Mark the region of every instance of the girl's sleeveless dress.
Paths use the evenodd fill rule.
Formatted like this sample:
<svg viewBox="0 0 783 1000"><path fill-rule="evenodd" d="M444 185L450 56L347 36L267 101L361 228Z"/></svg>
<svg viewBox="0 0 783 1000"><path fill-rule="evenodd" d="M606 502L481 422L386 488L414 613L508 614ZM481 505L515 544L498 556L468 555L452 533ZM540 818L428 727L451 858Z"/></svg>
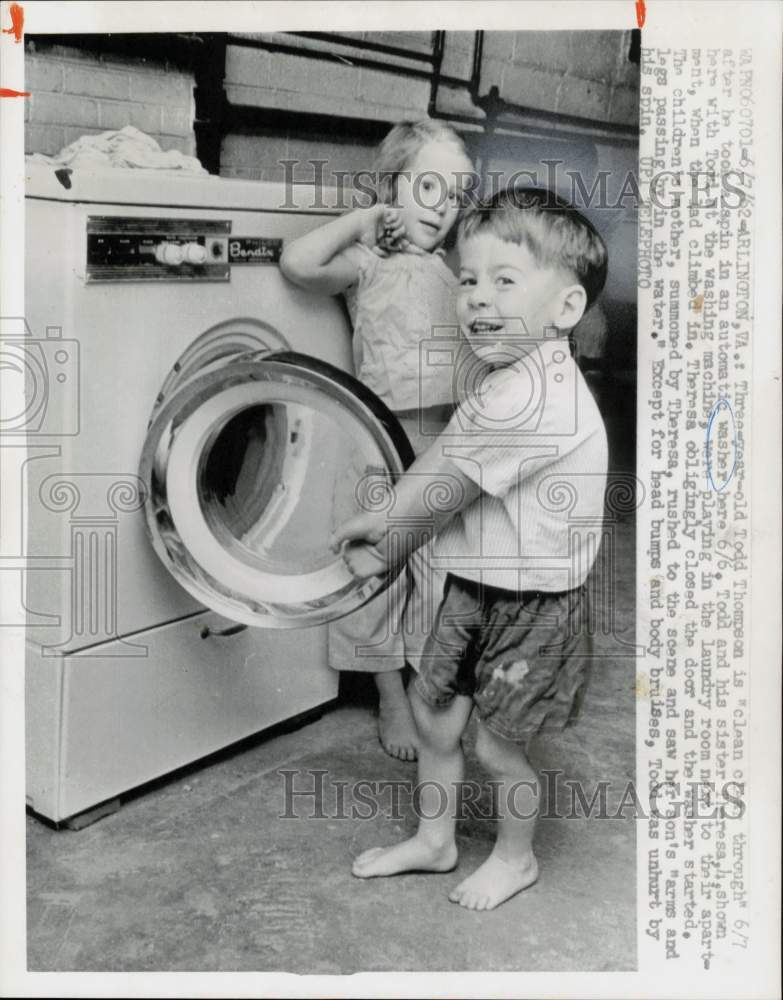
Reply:
<svg viewBox="0 0 783 1000"><path fill-rule="evenodd" d="M440 251L429 253L400 252L383 257L358 242L349 251L358 264L358 282L344 293L354 329L354 360L357 377L378 395L397 416L417 456L427 449L446 425L455 405L454 368L459 331L455 308L457 282ZM406 662L416 667L442 597L445 574L430 566L430 544L414 552L405 570L387 590L354 613L329 625L329 662L334 669L379 672L401 669ZM366 470L354 468L355 477L361 477Z"/></svg>

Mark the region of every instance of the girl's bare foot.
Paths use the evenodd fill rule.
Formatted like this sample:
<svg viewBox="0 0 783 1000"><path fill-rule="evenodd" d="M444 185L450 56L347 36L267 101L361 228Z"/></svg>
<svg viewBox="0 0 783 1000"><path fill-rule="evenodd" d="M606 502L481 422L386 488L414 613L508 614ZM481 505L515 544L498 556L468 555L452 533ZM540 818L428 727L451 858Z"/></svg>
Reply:
<svg viewBox="0 0 783 1000"><path fill-rule="evenodd" d="M510 863L500 858L494 851L478 869L459 884L449 895L449 899L468 909L477 910L488 910L493 909L512 896L533 884L538 876L538 865L532 851L526 861L522 861L520 865Z"/></svg>
<svg viewBox="0 0 783 1000"><path fill-rule="evenodd" d="M376 675L375 679L379 694L379 711L378 726L379 740L386 753L395 758L406 761L413 761L417 760L418 736L416 726L403 682L401 671L393 671Z"/></svg>
<svg viewBox="0 0 783 1000"><path fill-rule="evenodd" d="M415 871L434 872L445 872L453 870L457 862L457 849L454 841L440 847L429 844L419 837L415 836L392 847L378 847L367 850L356 858L352 870L353 874L360 878L380 877Z"/></svg>
<svg viewBox="0 0 783 1000"><path fill-rule="evenodd" d="M402 702L389 704L382 698L379 704L378 733L380 742L387 754L396 758L407 761L413 761L417 760L418 738L415 724L410 707L406 699Z"/></svg>

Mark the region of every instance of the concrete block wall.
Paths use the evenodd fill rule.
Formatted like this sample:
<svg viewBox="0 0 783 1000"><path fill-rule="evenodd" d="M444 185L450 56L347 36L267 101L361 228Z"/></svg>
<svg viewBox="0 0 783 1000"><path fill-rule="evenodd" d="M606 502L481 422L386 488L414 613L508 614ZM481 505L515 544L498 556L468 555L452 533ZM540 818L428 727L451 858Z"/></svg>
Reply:
<svg viewBox="0 0 783 1000"><path fill-rule="evenodd" d="M485 95L493 85L498 87L500 95L510 102L535 109L622 124L636 124L639 68L628 60L632 32L511 32L485 31L480 92ZM344 57L345 61L325 61L302 55L231 46L227 54L226 83L230 101L264 107L339 113L351 117L390 120L426 113L430 82L390 71L350 66L350 49L336 43L328 48ZM473 58L474 32L449 31L446 35L442 73L468 82ZM433 42L430 32L400 32L396 33L364 33L365 39L405 48L413 54L431 53ZM286 37L286 44L311 49L324 47L324 43Z"/></svg>
<svg viewBox="0 0 783 1000"><path fill-rule="evenodd" d="M318 59L302 54L276 52L230 45L227 50L225 86L230 103L277 110L342 116L355 119L392 122L405 118L426 116L430 87L428 81L381 70L350 65L351 49L336 44L329 48L344 56L346 62ZM311 158L327 159L329 171L356 171L370 167L373 144L357 136L303 132L294 126L267 132L260 139L255 135L229 135L224 140L221 155L221 172L224 176L271 181L285 179L281 159L297 159L303 163L294 175L303 181L312 176ZM431 32L368 33L354 32L350 36L410 49L415 52L432 52ZM323 44L286 36L286 44L305 49L324 48Z"/></svg>
<svg viewBox="0 0 783 1000"><path fill-rule="evenodd" d="M285 36L285 45L302 50L327 50L341 56L344 61L316 58L295 52L278 52L229 45L226 62L226 91L231 102L269 108L341 115L360 119L395 120L412 114L425 115L429 96L429 81L388 71L351 65L351 55L356 53L348 46ZM432 38L429 32L403 32L396 33L363 33L371 41L409 49L415 53L432 52ZM256 37L276 41L275 35L262 35ZM383 61L385 56L376 54L375 58ZM427 63L415 63L425 69Z"/></svg>
<svg viewBox="0 0 783 1000"><path fill-rule="evenodd" d="M638 67L628 60L631 32L597 33L589 39L586 32L495 32L485 32L480 93L487 94L493 84L507 101L529 108L633 126L638 119ZM390 122L427 115L430 82L393 72L350 66L350 50L336 44L330 47L347 61L325 61L302 55L231 46L227 50L226 89L230 102L278 110L303 111ZM251 136L230 136L223 142L221 173L250 179L283 180L282 159L328 158L330 170L355 170L369 167L372 144L352 137L299 135L294 128L280 128L259 140ZM442 72L447 75L469 82L473 57L474 32L449 31L446 35ZM353 33L354 35L419 53L432 52L433 38L430 32ZM438 101L441 111L473 116L479 124L485 115L471 104L465 88L440 87ZM323 48L323 43L286 37L287 44ZM301 178L305 179L310 168L303 164Z"/></svg>
<svg viewBox="0 0 783 1000"><path fill-rule="evenodd" d="M350 198L350 178L343 182L339 172L347 172L351 175L370 167L373 154L373 144L359 139L342 139L338 136L299 132L294 129L270 130L248 134L230 134L224 138L221 153L221 176L245 179L284 182L287 170L281 165L283 160L298 162L289 175L297 183L322 183L327 186L336 186L344 182L345 197ZM310 160L327 161L325 168L311 164Z"/></svg>
<svg viewBox="0 0 783 1000"><path fill-rule="evenodd" d="M195 155L193 85L193 75L163 63L88 53L73 47L27 41L25 57L25 87L32 95L25 100L25 152L52 155L81 136L132 125L154 138L164 150L176 149L188 155Z"/></svg>
<svg viewBox="0 0 783 1000"><path fill-rule="evenodd" d="M513 32L488 31L484 35L480 94L488 93L492 85L497 86L501 97L512 103L535 109L620 124L635 125L638 119L638 66L628 60L632 32L537 31ZM473 32L447 32L442 72L455 77L469 74L474 44Z"/></svg>
<svg viewBox="0 0 783 1000"><path fill-rule="evenodd" d="M346 115L350 117L393 120L413 114L420 116L426 113L429 91L429 82L372 69L354 67L305 56L229 46L227 53L226 88L228 98L232 103L279 109Z"/></svg>

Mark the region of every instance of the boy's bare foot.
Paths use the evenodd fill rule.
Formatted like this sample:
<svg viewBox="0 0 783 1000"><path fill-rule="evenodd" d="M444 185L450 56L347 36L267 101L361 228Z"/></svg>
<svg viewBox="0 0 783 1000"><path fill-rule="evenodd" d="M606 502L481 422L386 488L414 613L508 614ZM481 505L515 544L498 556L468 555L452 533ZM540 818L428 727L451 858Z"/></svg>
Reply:
<svg viewBox="0 0 783 1000"><path fill-rule="evenodd" d="M417 760L418 736L415 722L402 679L402 672L397 670L374 675L379 695L379 715L378 724L379 740L386 753L393 757L406 761L413 761Z"/></svg>
<svg viewBox="0 0 783 1000"><path fill-rule="evenodd" d="M453 870L457 862L457 848L455 843L451 842L442 847L435 847L416 836L391 847L378 847L367 850L356 858L352 870L353 874L360 878L380 877L415 871L436 872L445 872Z"/></svg>
<svg viewBox="0 0 783 1000"><path fill-rule="evenodd" d="M494 851L478 869L459 884L449 895L449 899L468 909L477 910L488 910L493 909L512 896L533 884L538 876L538 864L532 852L527 863L519 867L502 860Z"/></svg>

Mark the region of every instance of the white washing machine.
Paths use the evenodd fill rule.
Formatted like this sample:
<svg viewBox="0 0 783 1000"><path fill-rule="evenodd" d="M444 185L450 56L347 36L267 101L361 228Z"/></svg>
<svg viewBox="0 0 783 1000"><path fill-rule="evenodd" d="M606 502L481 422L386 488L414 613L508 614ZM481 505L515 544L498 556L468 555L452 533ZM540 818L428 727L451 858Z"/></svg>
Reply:
<svg viewBox="0 0 783 1000"><path fill-rule="evenodd" d="M26 322L4 332L3 351L16 358L29 384L26 411L4 425L4 446L25 438L29 452L21 482L27 519L25 602L27 615L26 736L28 804L55 822L113 803L123 792L335 698L338 676L326 666L325 622L366 600L374 587L359 589L326 544L344 492L343 471L359 450L369 475L395 475L409 458L395 428L369 397L334 372L350 367L350 329L339 301L301 292L282 279L277 264L283 243L326 221L333 211L317 206L312 189L138 171L70 172L30 163L27 177Z"/></svg>

